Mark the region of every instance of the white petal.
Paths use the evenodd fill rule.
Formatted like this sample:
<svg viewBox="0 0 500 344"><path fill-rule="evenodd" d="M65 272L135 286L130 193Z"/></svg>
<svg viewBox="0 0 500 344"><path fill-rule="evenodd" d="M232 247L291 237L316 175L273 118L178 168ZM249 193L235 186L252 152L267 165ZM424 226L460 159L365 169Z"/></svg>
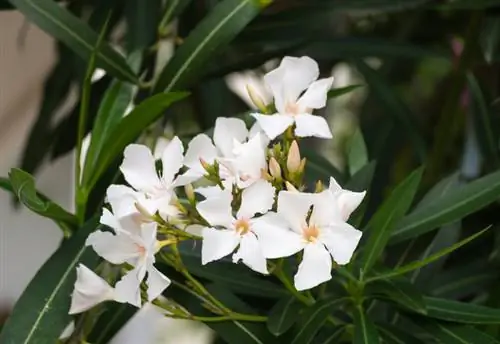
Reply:
<svg viewBox="0 0 500 344"><path fill-rule="evenodd" d="M148 296L148 301L152 301L162 294L163 291L170 285L171 281L163 274L159 271L152 265L150 265L147 270L148 275L146 281L146 283L148 286L147 292Z"/></svg>
<svg viewBox="0 0 500 344"><path fill-rule="evenodd" d="M137 246L130 236L120 232L115 235L109 232L103 232L99 230L90 234L87 239L85 244L92 247L97 254L113 264L121 264L132 258L137 257L139 253Z"/></svg>
<svg viewBox="0 0 500 344"><path fill-rule="evenodd" d="M311 194L314 204L309 223L310 225L325 226L329 224L334 221L340 221L341 217L336 197L328 190L315 194Z"/></svg>
<svg viewBox="0 0 500 344"><path fill-rule="evenodd" d="M157 211L163 219L168 220L169 217L174 217L179 214L179 210L172 205L172 193L165 193L161 197L146 199L141 201L140 204L149 214L155 214Z"/></svg>
<svg viewBox="0 0 500 344"><path fill-rule="evenodd" d="M314 199L313 194L290 191L280 191L278 195L278 202L277 211L279 215L287 221L291 229L300 234L302 234L302 229L306 224L306 217L313 203Z"/></svg>
<svg viewBox="0 0 500 344"><path fill-rule="evenodd" d="M69 314L75 314L83 312L102 302L113 299L113 289L107 282L84 265L80 263L77 269L77 277L72 296Z"/></svg>
<svg viewBox="0 0 500 344"><path fill-rule="evenodd" d="M146 272L145 267L141 265L131 270L126 274L116 283L115 288L115 300L119 302L126 302L140 308L141 304L140 285L145 276Z"/></svg>
<svg viewBox="0 0 500 344"><path fill-rule="evenodd" d="M272 212L269 212L264 215L251 221L252 231L257 234L260 246L264 256L267 258L272 259L291 256L304 248L305 242L303 239L302 235L288 229L288 223L277 214Z"/></svg>
<svg viewBox="0 0 500 344"><path fill-rule="evenodd" d="M255 118L259 125L268 137L269 139L274 140L278 136L284 132L289 127L294 123L294 118L291 116L278 114L270 115L263 115L254 113L250 115Z"/></svg>
<svg viewBox="0 0 500 344"><path fill-rule="evenodd" d="M258 213L264 214L273 207L275 192L275 188L268 182L264 180L260 180L243 190L242 196L242 200L241 205L237 214L238 218L246 218L248 219L254 217Z"/></svg>
<svg viewBox="0 0 500 344"><path fill-rule="evenodd" d="M170 140L164 137L159 137L156 142L154 147L153 154L154 158L157 160L161 159L164 151L170 142Z"/></svg>
<svg viewBox="0 0 500 344"><path fill-rule="evenodd" d="M170 142L165 149L162 154L162 179L164 183L167 187L171 187L174 180L175 176L183 165L184 156L183 155L184 149L182 143L176 135Z"/></svg>
<svg viewBox="0 0 500 344"><path fill-rule="evenodd" d="M363 200L365 196L366 192L353 192L348 190L344 190L338 194L337 199L338 204L340 211L341 216L344 221L347 221L354 210L360 205Z"/></svg>
<svg viewBox="0 0 500 344"><path fill-rule="evenodd" d="M341 191L343 190L339 183L334 179L336 178L330 177L329 184L329 190L333 193L335 194L336 192Z"/></svg>
<svg viewBox="0 0 500 344"><path fill-rule="evenodd" d="M298 58L294 57L284 57L278 68L265 75L264 79L268 86L271 90L275 99L276 107L280 113L285 113L285 104L288 102L296 102L302 92L307 89L310 84L318 78L319 74L319 68L317 62L306 56Z"/></svg>
<svg viewBox="0 0 500 344"><path fill-rule="evenodd" d="M215 145L220 151L224 157L232 157L233 144L233 140L236 140L238 142L242 142L246 140L248 136L248 131L245 124L243 120L235 118L218 117L215 124L213 139Z"/></svg>
<svg viewBox="0 0 500 344"><path fill-rule="evenodd" d="M331 88L333 81L333 77L321 79L314 82L310 85L306 91L300 98L297 103L301 108L318 109L322 108L326 106L328 90Z"/></svg>
<svg viewBox="0 0 500 344"><path fill-rule="evenodd" d="M185 232L200 237L202 236L203 226L198 224L193 224L185 227Z"/></svg>
<svg viewBox="0 0 500 344"><path fill-rule="evenodd" d="M212 164L217 156L217 152L216 148L209 137L205 134L199 134L193 138L188 145L188 148L184 160L184 164L191 169L195 168L195 169L199 170L204 171L200 163L200 158L201 158L210 164Z"/></svg>
<svg viewBox="0 0 500 344"><path fill-rule="evenodd" d="M261 136L261 139L263 147L267 147L269 145L270 141L269 137L267 137L267 136L257 121L256 120L250 129L249 134L249 140L258 134L262 135Z"/></svg>
<svg viewBox="0 0 500 344"><path fill-rule="evenodd" d="M106 200L111 206L111 208L116 217L120 218L121 217L128 216L138 212L134 204L140 199L145 197L141 193L137 192L133 189L124 185L112 185L108 187L106 194Z"/></svg>
<svg viewBox="0 0 500 344"><path fill-rule="evenodd" d="M300 114L295 116L295 125L296 123L295 134L299 137L315 137L328 139L332 138L332 134L329 127L327 121L323 117L307 114Z"/></svg>
<svg viewBox="0 0 500 344"><path fill-rule="evenodd" d="M123 162L120 168L127 182L138 191L151 192L160 185L160 183L155 166L155 161L148 147L136 144L131 144L125 148Z"/></svg>
<svg viewBox="0 0 500 344"><path fill-rule="evenodd" d="M103 209L102 214L100 218L100 223L105 225L117 231L121 228L121 226L118 220L108 209L104 208Z"/></svg>
<svg viewBox="0 0 500 344"><path fill-rule="evenodd" d="M208 263L222 258L233 252L239 243L241 238L239 234L232 230L219 230L212 228L205 227L202 232L203 239L202 246L202 264L206 264Z"/></svg>
<svg viewBox="0 0 500 344"><path fill-rule="evenodd" d="M326 246L334 259L338 264L343 265L349 263L350 260L359 242L362 235L362 232L358 230L346 223L340 222L322 230L319 238Z"/></svg>
<svg viewBox="0 0 500 344"><path fill-rule="evenodd" d="M195 189L195 192L199 194L208 199L209 198L221 197L220 196L220 194L225 191L218 186L209 186L207 187L200 187Z"/></svg>
<svg viewBox="0 0 500 344"><path fill-rule="evenodd" d="M294 282L296 289L300 291L303 290L310 289L318 285L331 279L332 260L326 248L319 242L307 244L304 250L303 258L298 268L298 271L294 278Z"/></svg>
<svg viewBox="0 0 500 344"><path fill-rule="evenodd" d="M175 180L174 185L177 186L183 186L188 184L193 183L200 179L206 174L205 170L198 168L197 169L193 168L188 170L184 173L178 176Z"/></svg>
<svg viewBox="0 0 500 344"><path fill-rule="evenodd" d="M143 246L146 250L146 256L150 257L154 257L155 252L156 254L157 234L157 225L156 221L151 223L143 224L141 228L141 237Z"/></svg>
<svg viewBox="0 0 500 344"><path fill-rule="evenodd" d="M238 175L237 184L240 188L245 188L252 184L256 181L261 179L263 170L267 171L266 152L266 148L263 147L261 143L260 135L258 134L240 147L238 156L234 160L232 164L236 170Z"/></svg>
<svg viewBox="0 0 500 344"><path fill-rule="evenodd" d="M240 245L238 250L233 256L233 262L237 263L241 260L246 265L255 271L264 274L268 274L267 266L267 262L262 252L258 241L256 236L251 231L241 237Z"/></svg>
<svg viewBox="0 0 500 344"><path fill-rule="evenodd" d="M212 226L222 226L228 228L230 227L233 220L231 205L232 199L232 195L230 190L225 190L217 195L219 196L213 198L209 198L197 204L196 208L201 216Z"/></svg>

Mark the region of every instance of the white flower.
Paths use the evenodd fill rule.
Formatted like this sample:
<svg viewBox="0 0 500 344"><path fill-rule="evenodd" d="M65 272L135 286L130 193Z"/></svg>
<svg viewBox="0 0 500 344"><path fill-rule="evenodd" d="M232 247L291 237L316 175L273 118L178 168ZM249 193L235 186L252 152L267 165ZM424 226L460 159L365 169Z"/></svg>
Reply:
<svg viewBox="0 0 500 344"><path fill-rule="evenodd" d="M319 69L317 63L309 57L285 57L278 68L266 74L264 78L274 97L277 113L273 115L252 114L268 137L272 139L283 133L286 129L295 123L295 135L299 137L307 137L312 136L322 138L332 138L331 132L325 119L319 116L310 115L311 110L325 107L327 99L327 93L333 82L333 77L317 80L319 76Z"/></svg>
<svg viewBox="0 0 500 344"><path fill-rule="evenodd" d="M355 192L348 190L343 189L336 181L333 177L330 177L329 187L329 191L333 194L336 200L342 220L347 221L352 213L361 203L366 195L366 191L360 192Z"/></svg>
<svg viewBox="0 0 500 344"><path fill-rule="evenodd" d="M242 120L234 118L225 118L221 117L216 120L213 137L213 142L206 134L199 134L190 142L185 156L184 163L189 169L186 173L178 178L184 183L191 182L204 176L206 172L200 162L200 158L209 164L213 164L216 160L219 164L219 172L221 179L225 181L228 186L235 184L242 188L246 187L250 185L261 178L261 169L266 169L266 147L269 141L259 132L257 127L252 128L254 132L248 130L245 124Z"/></svg>
<svg viewBox="0 0 500 344"><path fill-rule="evenodd" d="M250 108L257 109L257 107L249 93L249 89L253 91L258 99L261 99L264 104L269 104L272 100L272 96L266 86L263 79L262 74L258 74L254 71L248 70L246 71L231 73L224 78L231 91L241 98Z"/></svg>
<svg viewBox="0 0 500 344"><path fill-rule="evenodd" d="M143 145L133 144L127 146L124 152L124 160L120 168L127 182L132 186L134 190L124 187L116 188L112 191L108 190L108 201L111 203L115 201L116 206L121 201L121 197L129 203L123 206L129 209L137 202L152 215L158 211L163 218L174 215L172 212L171 201L174 196L173 190L176 186L183 185L175 176L183 165L183 153L184 149L180 140L175 136L166 147L163 152L161 157L162 165L162 172L160 176L156 169L155 160L149 148ZM116 194L110 195L113 191Z"/></svg>
<svg viewBox="0 0 500 344"><path fill-rule="evenodd" d="M102 302L116 299L115 298L114 289L103 279L83 264L79 264L77 268L77 278L74 287L69 314L75 314L87 311ZM74 332L69 329L66 331L66 335L68 331Z"/></svg>
<svg viewBox="0 0 500 344"><path fill-rule="evenodd" d="M160 247L156 238L157 232L157 224L153 222L144 224L139 228L132 223L128 222L131 227L117 229L115 234L108 232L96 231L87 238L86 245L92 246L96 253L108 261L114 264L130 263L134 268L125 275L115 284L115 299L120 302L127 302L138 307L141 305L140 288L140 284L147 274L146 283L148 287L147 292L149 301L153 300L161 294L166 287L170 284L170 280L154 267L155 255ZM123 224L122 222L115 225L119 226Z"/></svg>
<svg viewBox="0 0 500 344"><path fill-rule="evenodd" d="M348 264L359 241L362 233L345 222L342 217L335 196L327 190L318 194L313 194L285 191L280 192L278 198L278 214L281 218L273 230L259 230L262 250L266 258L277 258L291 255L303 249L303 258L294 279L296 290L309 289L331 279L332 259L340 265ZM291 231L287 231L282 228L282 221L286 221Z"/></svg>
<svg viewBox="0 0 500 344"><path fill-rule="evenodd" d="M273 207L275 189L267 182L262 180L245 189L242 193L241 206L234 217L231 205L233 198L230 190L225 190L215 197L202 201L196 206L200 215L212 226L203 228L202 233L203 240L202 249L202 265L225 257L239 246L239 250L233 255L233 262L241 261L255 271L268 274L266 260L261 251L257 233L261 225L266 222L267 217L271 218L273 213L268 213L260 217L255 216L259 213L263 214ZM223 227L219 229L214 227Z"/></svg>

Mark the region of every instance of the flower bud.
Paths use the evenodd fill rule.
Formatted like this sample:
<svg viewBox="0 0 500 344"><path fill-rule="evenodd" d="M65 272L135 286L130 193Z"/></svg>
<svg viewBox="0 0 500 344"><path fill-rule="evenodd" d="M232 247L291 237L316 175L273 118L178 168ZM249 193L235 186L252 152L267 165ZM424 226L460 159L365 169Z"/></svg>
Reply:
<svg viewBox="0 0 500 344"><path fill-rule="evenodd" d="M269 169L271 176L275 178L276 179L281 179L281 169L279 164L275 158L273 157L271 157L269 161Z"/></svg>
<svg viewBox="0 0 500 344"><path fill-rule="evenodd" d="M285 181L285 185L288 191L297 192L299 192L298 189L289 182L287 181Z"/></svg>
<svg viewBox="0 0 500 344"><path fill-rule="evenodd" d="M302 158L302 159L299 166L298 172L301 174L304 172L306 163L306 158Z"/></svg>
<svg viewBox="0 0 500 344"><path fill-rule="evenodd" d="M200 163L204 169L208 172L210 171L211 165L202 158L200 157L199 159Z"/></svg>
<svg viewBox="0 0 500 344"><path fill-rule="evenodd" d="M186 196L189 201L189 202L194 203L195 201L195 197L194 190L192 184L186 184L184 187L185 192Z"/></svg>
<svg viewBox="0 0 500 344"><path fill-rule="evenodd" d="M325 190L325 188L323 182L320 180L318 180L315 185L315 193L319 193Z"/></svg>
<svg viewBox="0 0 500 344"><path fill-rule="evenodd" d="M287 160L287 168L290 173L294 173L299 171L301 163L301 160L299 148L297 142L294 140L291 145L289 149Z"/></svg>
<svg viewBox="0 0 500 344"><path fill-rule="evenodd" d="M142 216L143 218L140 220L145 221L153 219L153 217L154 215L150 213L147 209L138 202L135 202L134 205L137 210Z"/></svg>
<svg viewBox="0 0 500 344"><path fill-rule="evenodd" d="M266 105L263 100L258 94L253 87L249 84L247 84L246 87L249 96L252 102L262 113L266 113L267 111Z"/></svg>

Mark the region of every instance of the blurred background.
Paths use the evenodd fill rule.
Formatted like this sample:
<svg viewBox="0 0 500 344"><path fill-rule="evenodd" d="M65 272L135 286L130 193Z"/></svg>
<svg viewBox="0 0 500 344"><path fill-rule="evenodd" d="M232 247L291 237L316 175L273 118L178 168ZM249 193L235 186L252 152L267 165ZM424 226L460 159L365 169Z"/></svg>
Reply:
<svg viewBox="0 0 500 344"><path fill-rule="evenodd" d="M169 137L174 133L188 137L212 127L217 116L246 115L252 106L245 89L249 84L266 99L266 91L261 77L285 55L299 56L307 55L319 61L322 75L335 75L334 88L352 87L352 91L331 100L327 108L321 112L331 124L335 138L329 143L308 142L308 148L321 151L324 157L311 162L330 167L339 180L357 171L346 171L346 161L357 154L349 154L353 150L365 150L368 160L377 159L374 187L370 195L369 213L385 195L387 185L394 185L418 165L427 164L424 190L445 176L458 171L464 181L500 167L499 138L499 95L500 1L490 0L309 0L276 0L232 41L208 60L201 71L182 84L181 89L189 89L193 95L169 111L168 118L154 126L141 140L153 145L158 137ZM73 161L80 86L87 63L32 24L5 2L0 2L0 59L0 175L5 177L11 167L18 166L35 175L38 189L67 209L72 209ZM67 8L88 23L98 33L111 12L105 38L122 52L144 50L141 71L144 81L155 78L187 35L219 1L215 0L173 1L151 0L101 1L67 1ZM10 194L0 192L0 319L4 317L36 271L57 247L62 237L61 231L51 222L21 207L15 209ZM112 77L96 75L91 97L91 114L95 114ZM484 222L494 222L496 217L491 209L480 215L475 227L481 228ZM492 273L489 278L476 283L485 294L491 284L498 280L497 273ZM166 328L154 313L143 323L156 325L153 334ZM486 250L469 253L476 257L496 255L496 248L490 247ZM202 327L190 331L189 343L194 343L195 331L200 330L200 338L207 338L208 332ZM148 93L141 88L137 91L136 104ZM131 337L131 343L148 341ZM174 9L168 17L165 8Z"/></svg>

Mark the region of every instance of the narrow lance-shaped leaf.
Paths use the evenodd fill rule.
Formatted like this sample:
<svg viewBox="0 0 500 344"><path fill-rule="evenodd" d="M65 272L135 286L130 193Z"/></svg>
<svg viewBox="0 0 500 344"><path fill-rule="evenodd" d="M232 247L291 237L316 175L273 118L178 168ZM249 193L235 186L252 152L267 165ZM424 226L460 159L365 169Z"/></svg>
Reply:
<svg viewBox="0 0 500 344"><path fill-rule="evenodd" d="M385 343L390 344L425 344L423 342L413 336L412 333L409 333L403 329L398 328L398 327L386 324L377 324L377 328L381 336Z"/></svg>
<svg viewBox="0 0 500 344"><path fill-rule="evenodd" d="M336 98L346 94L350 93L354 90L358 88L364 86L362 85L351 85L347 86L338 88L334 88L328 91L327 96L329 99L334 98Z"/></svg>
<svg viewBox="0 0 500 344"><path fill-rule="evenodd" d="M347 150L347 156L349 171L350 175L353 175L357 172L364 166L368 163L368 153L366 145L360 128L357 128L351 138L350 138Z"/></svg>
<svg viewBox="0 0 500 344"><path fill-rule="evenodd" d="M485 333L468 326L459 325L442 322L422 321L418 321L419 326L420 326L428 332L441 343L452 344L492 344L499 343L499 341Z"/></svg>
<svg viewBox="0 0 500 344"><path fill-rule="evenodd" d="M423 170L424 169L420 168L411 173L408 177L395 188L373 217L367 227L368 239L362 253L362 259L363 263L362 268L365 275L375 263L382 253L396 224L404 215L410 207L419 185Z"/></svg>
<svg viewBox="0 0 500 344"><path fill-rule="evenodd" d="M114 129L104 144L105 148L96 160L96 167L92 173L88 175L87 180L83 179L83 183L89 190L93 187L107 167L119 156L127 145L135 140L142 132L146 128L150 125L162 115L163 111L173 103L186 97L188 94L184 92L178 92L174 93L164 93L153 96L147 99L134 108L134 110L119 123Z"/></svg>
<svg viewBox="0 0 500 344"><path fill-rule="evenodd" d="M9 0L15 7L44 31L63 42L84 59L88 60L97 44L98 36L89 26L66 9L52 0ZM97 65L101 67L111 74L118 78L135 83L137 78L122 56L107 44L103 43L97 53Z"/></svg>
<svg viewBox="0 0 500 344"><path fill-rule="evenodd" d="M397 226L391 238L391 243L395 243L415 237L432 230L442 225L454 222L478 210L499 199L500 191L500 172L497 171L451 191L444 196L412 212L402 220Z"/></svg>
<svg viewBox="0 0 500 344"><path fill-rule="evenodd" d="M296 297L290 296L281 299L275 304L269 313L268 317L267 326L270 332L276 336L283 334L291 328L297 319L300 311L303 307L303 305L297 301Z"/></svg>
<svg viewBox="0 0 500 344"><path fill-rule="evenodd" d="M10 171L9 176L11 187L14 193L21 203L34 212L44 217L50 218L58 223L61 222L67 225L63 227L65 237L66 236L71 236L71 231L67 229L77 226L77 220L75 216L64 209L44 196L39 195L36 189L34 178L29 174L19 169L14 168Z"/></svg>
<svg viewBox="0 0 500 344"><path fill-rule="evenodd" d="M300 324L301 325L290 344L304 344L311 343L316 335L331 313L343 303L347 301L347 298L343 298L333 297L316 303L302 314Z"/></svg>
<svg viewBox="0 0 500 344"><path fill-rule="evenodd" d="M86 237L96 228L97 221L93 218L81 228L55 252L36 274L17 302L0 335L0 343L31 344L51 344L56 343L58 338L69 323L71 318L68 312L70 304L70 297L76 277L75 269L78 263L82 263L91 269L97 265L98 257L93 251L85 246Z"/></svg>
<svg viewBox="0 0 500 344"><path fill-rule="evenodd" d="M354 335L353 344L380 344L379 334L375 326L369 317L368 313L361 306L357 306L354 310Z"/></svg>
<svg viewBox="0 0 500 344"><path fill-rule="evenodd" d="M191 33L184 42L160 74L153 89L153 93L167 92L185 87L201 76L205 62L217 52L219 48L223 47L235 37L263 8L272 2L272 0L224 0L215 6L213 9Z"/></svg>
<svg viewBox="0 0 500 344"><path fill-rule="evenodd" d="M422 294L408 281L404 279L397 279L391 280L387 279L385 280L380 280L368 285L368 291L376 295L381 295L386 298L403 306L404 308L409 309L422 314L426 314L426 306L424 302Z"/></svg>
<svg viewBox="0 0 500 344"><path fill-rule="evenodd" d="M500 324L500 309L491 308L474 304L448 300L429 297L423 297L428 311L427 316L430 317L448 321L473 324Z"/></svg>

